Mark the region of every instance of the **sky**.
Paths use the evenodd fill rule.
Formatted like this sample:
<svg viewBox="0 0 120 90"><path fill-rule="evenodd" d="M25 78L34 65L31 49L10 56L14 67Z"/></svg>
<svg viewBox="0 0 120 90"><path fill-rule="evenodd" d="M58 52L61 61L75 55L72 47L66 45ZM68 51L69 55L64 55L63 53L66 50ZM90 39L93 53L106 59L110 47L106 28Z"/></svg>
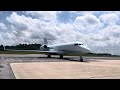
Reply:
<svg viewBox="0 0 120 90"><path fill-rule="evenodd" d="M43 42L43 38L47 37L48 39L49 44L57 44L71 42L81 42L88 46L93 53L109 53L113 55L120 55L120 11L0 11L0 44L3 45L9 45L26 44L38 43L42 44Z"/></svg>

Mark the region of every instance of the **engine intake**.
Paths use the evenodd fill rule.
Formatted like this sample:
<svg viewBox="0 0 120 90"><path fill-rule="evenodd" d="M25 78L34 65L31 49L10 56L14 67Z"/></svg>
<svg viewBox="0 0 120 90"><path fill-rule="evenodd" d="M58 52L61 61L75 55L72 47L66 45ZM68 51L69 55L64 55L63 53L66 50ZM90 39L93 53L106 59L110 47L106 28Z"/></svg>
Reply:
<svg viewBox="0 0 120 90"><path fill-rule="evenodd" d="M50 48L46 45L42 45L40 48L40 50L48 50Z"/></svg>
<svg viewBox="0 0 120 90"><path fill-rule="evenodd" d="M44 45L45 50L47 47L48 49L47 45Z"/></svg>

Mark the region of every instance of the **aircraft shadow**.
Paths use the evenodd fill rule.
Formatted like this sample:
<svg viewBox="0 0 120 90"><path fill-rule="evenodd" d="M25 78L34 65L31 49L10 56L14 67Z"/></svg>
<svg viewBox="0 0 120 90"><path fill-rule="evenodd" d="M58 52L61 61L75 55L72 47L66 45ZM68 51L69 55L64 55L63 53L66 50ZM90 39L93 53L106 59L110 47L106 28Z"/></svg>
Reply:
<svg viewBox="0 0 120 90"><path fill-rule="evenodd" d="M44 57L37 57L40 58L53 59L57 59L65 61L71 61L80 62L80 60L79 59L68 57L67 59L66 57L61 59L62 58L56 57L50 57L52 58ZM89 61L87 60L82 61L85 62L89 62L90 60Z"/></svg>

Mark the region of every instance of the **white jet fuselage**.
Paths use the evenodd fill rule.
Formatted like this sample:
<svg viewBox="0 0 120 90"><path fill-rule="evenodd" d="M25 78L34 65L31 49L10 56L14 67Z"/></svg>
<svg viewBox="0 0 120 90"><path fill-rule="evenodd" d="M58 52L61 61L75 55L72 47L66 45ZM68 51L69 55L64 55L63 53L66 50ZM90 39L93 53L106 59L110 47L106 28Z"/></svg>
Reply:
<svg viewBox="0 0 120 90"><path fill-rule="evenodd" d="M68 44L54 45L48 46L50 51L55 51L59 54L85 54L90 52L89 48L81 43L66 43Z"/></svg>

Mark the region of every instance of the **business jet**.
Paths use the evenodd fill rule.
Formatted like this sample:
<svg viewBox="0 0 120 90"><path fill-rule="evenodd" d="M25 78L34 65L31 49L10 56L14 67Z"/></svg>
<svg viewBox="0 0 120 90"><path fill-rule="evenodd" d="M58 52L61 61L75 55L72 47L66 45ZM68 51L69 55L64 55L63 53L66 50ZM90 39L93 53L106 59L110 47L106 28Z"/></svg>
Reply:
<svg viewBox="0 0 120 90"><path fill-rule="evenodd" d="M80 55L86 54L90 52L90 50L87 46L80 42L75 42L67 43L52 45L48 45L48 43L47 38L44 38L44 43L40 48L40 50L13 50L16 51L33 51L42 53L46 55L47 55L48 58L51 58L51 55L60 55L60 59L64 58L63 57L63 55L79 55L80 57L80 62L83 62L83 57ZM8 50L7 48L6 50Z"/></svg>

